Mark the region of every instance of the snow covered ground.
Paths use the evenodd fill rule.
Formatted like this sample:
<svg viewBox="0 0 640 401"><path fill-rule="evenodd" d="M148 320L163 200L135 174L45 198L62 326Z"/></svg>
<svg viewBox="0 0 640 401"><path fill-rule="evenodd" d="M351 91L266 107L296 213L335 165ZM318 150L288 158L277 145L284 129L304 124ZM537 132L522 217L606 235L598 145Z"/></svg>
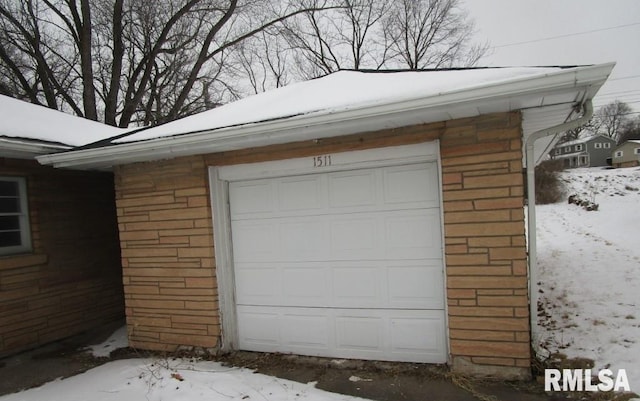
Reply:
<svg viewBox="0 0 640 401"><path fill-rule="evenodd" d="M38 388L0 397L1 401L33 401L37 400L58 401L153 401L157 400L188 401L217 401L248 400L287 401L297 400L314 401L353 401L361 399L326 392L315 388L314 383L304 384L255 373L250 370L242 368L226 367L214 362L162 359L158 360L142 359L130 359L111 362L73 377L48 383Z"/></svg>
<svg viewBox="0 0 640 401"><path fill-rule="evenodd" d="M48 383L40 387L0 397L0 401L87 401L154 401L158 400L187 401L222 401L245 400L276 401L358 401L363 399L326 392L315 388L315 383L304 384L256 373L248 369L224 366L219 363L186 359L133 359L114 361L73 377ZM106 350L112 350L117 346L127 346L126 330L118 330L102 344L91 347L87 350L97 356L103 356Z"/></svg>
<svg viewBox="0 0 640 401"><path fill-rule="evenodd" d="M609 170L599 168L568 170L561 175L567 186L567 195L578 194L580 198L598 203L599 211L587 211L580 207L566 202L536 207L537 221L538 261L541 298L548 316L540 316L537 342L553 352L558 351L570 357L583 357L595 360L594 370L608 367L614 371L625 368L633 391L640 392L640 168L633 168Z"/></svg>

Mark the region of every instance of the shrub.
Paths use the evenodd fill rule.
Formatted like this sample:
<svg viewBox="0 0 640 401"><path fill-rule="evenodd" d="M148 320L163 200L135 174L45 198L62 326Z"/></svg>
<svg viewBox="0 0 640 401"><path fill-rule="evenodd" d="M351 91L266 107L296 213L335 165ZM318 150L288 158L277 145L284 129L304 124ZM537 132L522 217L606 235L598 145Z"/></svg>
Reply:
<svg viewBox="0 0 640 401"><path fill-rule="evenodd" d="M564 199L565 193L564 183L559 179L559 174L564 168L562 160L549 160L541 163L535 168L535 196L536 204L546 204L557 203Z"/></svg>

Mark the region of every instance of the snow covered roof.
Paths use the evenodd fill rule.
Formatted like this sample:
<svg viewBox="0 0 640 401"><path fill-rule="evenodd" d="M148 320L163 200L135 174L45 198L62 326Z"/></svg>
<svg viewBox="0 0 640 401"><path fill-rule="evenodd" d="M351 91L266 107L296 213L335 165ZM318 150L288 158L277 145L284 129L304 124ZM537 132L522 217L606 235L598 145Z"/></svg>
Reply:
<svg viewBox="0 0 640 401"><path fill-rule="evenodd" d="M526 67L484 68L414 71L341 71L321 78L294 84L256 95L195 115L154 127L132 131L121 136L69 152L39 157L40 162L62 167L103 168L113 165L192 154L212 153L259 146L320 138L477 116L491 113L547 107L555 107L553 117L537 115L526 123L531 130L546 128L563 121L584 101L592 98L608 76L614 63L595 66L573 67Z"/></svg>
<svg viewBox="0 0 640 401"><path fill-rule="evenodd" d="M122 134L125 130L67 114L58 111L5 96L0 95L0 147L0 157L31 158L38 154L57 152L112 137Z"/></svg>
<svg viewBox="0 0 640 401"><path fill-rule="evenodd" d="M580 156L581 155L585 155L588 153L585 151L579 151L577 152L570 153L559 155L553 155L554 159L562 159Z"/></svg>
<svg viewBox="0 0 640 401"><path fill-rule="evenodd" d="M383 72L341 71L319 78L294 84L256 95L189 117L135 133L113 141L113 143L126 143L182 134L242 125L280 119L304 117L338 113L343 111L417 99L481 87L494 83L557 71L557 68L492 68L482 69L426 71Z"/></svg>
<svg viewBox="0 0 640 401"><path fill-rule="evenodd" d="M583 144L597 138L601 138L614 142L614 140L601 134L594 134L581 138L580 138L570 141L559 143L556 146L557 148L576 145L579 144Z"/></svg>

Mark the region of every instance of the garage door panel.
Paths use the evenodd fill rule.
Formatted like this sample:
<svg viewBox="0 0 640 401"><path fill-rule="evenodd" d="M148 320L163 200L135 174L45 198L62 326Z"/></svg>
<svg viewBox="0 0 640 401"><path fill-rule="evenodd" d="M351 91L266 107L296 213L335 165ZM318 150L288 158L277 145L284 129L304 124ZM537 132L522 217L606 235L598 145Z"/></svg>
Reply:
<svg viewBox="0 0 640 401"><path fill-rule="evenodd" d="M266 264L244 263L236 265L236 301L238 305L290 306L310 307L364 308L411 309L415 308L430 309L444 309L443 278L441 268L436 262L424 260L392 261L386 261L270 263Z"/></svg>
<svg viewBox="0 0 640 401"><path fill-rule="evenodd" d="M441 316L420 316L416 314L414 317L409 315L390 319L390 324L392 328L390 344L392 354L401 359L419 356L426 358L437 355L442 355L445 348L445 338L443 333L445 333L444 320ZM415 333L424 333L424 335L416 336Z"/></svg>
<svg viewBox="0 0 640 401"><path fill-rule="evenodd" d="M436 265L427 266L423 265L412 265L408 266L394 266L387 270L388 306L399 308L410 308L439 309L444 308L444 289L442 288L443 276L440 266Z"/></svg>
<svg viewBox="0 0 640 401"><path fill-rule="evenodd" d="M364 267L338 267L333 269L332 279L333 299L331 305L337 307L380 307L385 304L383 293L383 276L380 267L370 266Z"/></svg>
<svg viewBox="0 0 640 401"><path fill-rule="evenodd" d="M378 237L379 233L379 224L375 219L365 216L357 218L345 218L330 222L330 235L332 254L332 259L350 259L356 257L366 257L370 259L377 259L382 256L380 242Z"/></svg>
<svg viewBox="0 0 640 401"><path fill-rule="evenodd" d="M303 349L311 348L319 350L327 350L329 347L329 330L332 328L329 322L330 318L325 314L312 311L303 312L298 311L294 312L282 313L282 323L281 327L282 339L283 344L288 344L292 347L305 348Z"/></svg>
<svg viewBox="0 0 640 401"><path fill-rule="evenodd" d="M446 362L444 330L444 311L403 310L395 311L392 317L384 310L292 308L248 307L238 306L239 347L245 350L264 352L293 352L304 355L314 355L332 357L406 361L411 362L442 363Z"/></svg>
<svg viewBox="0 0 640 401"><path fill-rule="evenodd" d="M324 260L329 252L327 237L327 223L317 218L315 219L298 219L288 222L280 223L278 230L278 235L275 240L280 242L275 247L278 251L279 260L287 261L310 260Z"/></svg>
<svg viewBox="0 0 640 401"><path fill-rule="evenodd" d="M377 195L376 194L376 176L375 171L361 170L361 171L342 173L335 173L328 176L329 207L333 209L339 209L347 207L353 207L372 206L376 204Z"/></svg>
<svg viewBox="0 0 640 401"><path fill-rule="evenodd" d="M286 304L306 306L318 306L330 304L330 293L328 293L328 272L326 268L307 268L282 268L282 275L283 301L279 304Z"/></svg>
<svg viewBox="0 0 640 401"><path fill-rule="evenodd" d="M237 290L236 295L237 302L240 304L259 304L276 305L281 304L282 292L280 273L277 268L260 266L259 268L245 268L237 269L235 276Z"/></svg>
<svg viewBox="0 0 640 401"><path fill-rule="evenodd" d="M310 211L322 208L324 204L324 197L322 189L322 176L301 176L303 177L285 178L275 182L278 196L278 211L282 212L297 211Z"/></svg>
<svg viewBox="0 0 640 401"><path fill-rule="evenodd" d="M248 182L235 183L229 187L229 197L234 200L230 205L230 213L234 216L238 217L242 215L269 212L274 211L273 192L272 184L264 181L252 181Z"/></svg>
<svg viewBox="0 0 640 401"><path fill-rule="evenodd" d="M336 318L336 345L337 349L345 351L365 351L368 353L382 353L384 348L383 339L385 322L381 316L359 316L338 310Z"/></svg>
<svg viewBox="0 0 640 401"><path fill-rule="evenodd" d="M439 219L439 214L438 210L424 209L400 212L389 216L385 216L385 239L386 257L389 259L418 259L441 258L441 239Z"/></svg>
<svg viewBox="0 0 640 401"><path fill-rule="evenodd" d="M404 166L392 167L384 169L384 200L386 204L405 204L420 203L424 207L438 207L439 201L437 174L437 169L434 163L421 164Z"/></svg>
<svg viewBox="0 0 640 401"><path fill-rule="evenodd" d="M239 221L232 225L233 246L234 260L237 262L265 261L277 259L279 244L277 228L268 222L262 221Z"/></svg>
<svg viewBox="0 0 640 401"><path fill-rule="evenodd" d="M239 308L237 318L238 329L241 334L239 339L240 345L244 349L267 352L275 347L280 347L282 343L280 336L280 323L281 319L280 314L275 311L264 308Z"/></svg>
<svg viewBox="0 0 640 401"><path fill-rule="evenodd" d="M326 216L294 217L275 219L262 219L234 221L232 227L234 256L238 261L247 262L283 262L303 260L318 261L335 260L390 259L414 259L441 258L441 239L439 219L439 210L419 209L393 212L371 212L355 214L339 214Z"/></svg>

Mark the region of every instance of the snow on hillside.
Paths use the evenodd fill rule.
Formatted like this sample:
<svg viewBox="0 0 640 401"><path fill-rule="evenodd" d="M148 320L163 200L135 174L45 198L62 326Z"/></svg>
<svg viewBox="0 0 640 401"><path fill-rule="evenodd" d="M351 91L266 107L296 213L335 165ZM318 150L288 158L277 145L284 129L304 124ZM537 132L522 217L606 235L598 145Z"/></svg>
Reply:
<svg viewBox="0 0 640 401"><path fill-rule="evenodd" d="M591 168L566 171L561 174L567 188L567 195L576 194L582 199L600 204L598 211L587 211L579 206L565 202L536 207L537 221L537 247L540 289L540 298L546 313L539 316L539 325L536 342L552 352L560 352L571 358L578 356L595 360L594 369L608 368L613 370L626 369L632 390L640 394L640 168L613 169Z"/></svg>

